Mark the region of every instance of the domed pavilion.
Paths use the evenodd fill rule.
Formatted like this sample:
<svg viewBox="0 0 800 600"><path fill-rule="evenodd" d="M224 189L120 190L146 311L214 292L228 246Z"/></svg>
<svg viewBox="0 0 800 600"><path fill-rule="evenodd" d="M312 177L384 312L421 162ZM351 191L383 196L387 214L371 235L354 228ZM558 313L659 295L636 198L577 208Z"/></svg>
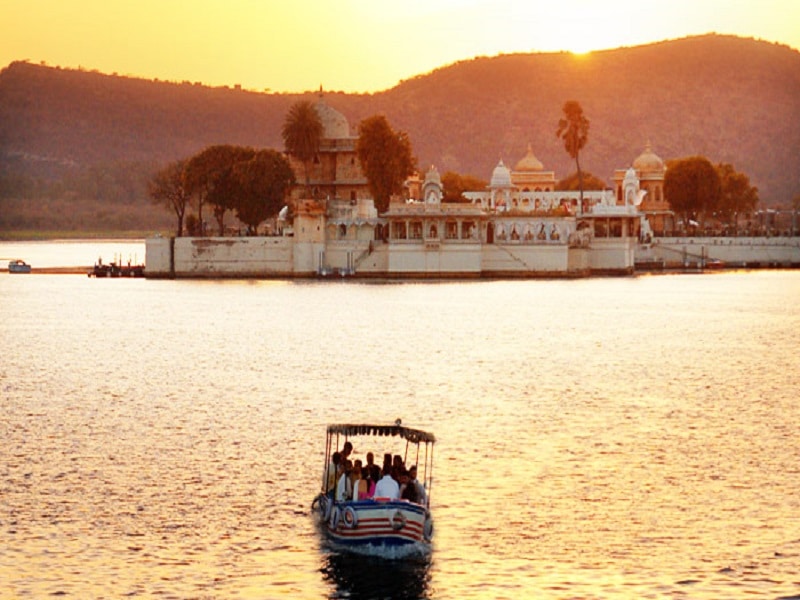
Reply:
<svg viewBox="0 0 800 600"><path fill-rule="evenodd" d="M646 218L653 232L657 235L661 235L672 230L674 218L664 194L664 180L666 169L664 162L653 150L651 145L648 141L643 152L633 161L632 166L640 183L640 187L646 194L638 208L640 213ZM618 205L623 203L623 183L627 169L617 169L613 177Z"/></svg>

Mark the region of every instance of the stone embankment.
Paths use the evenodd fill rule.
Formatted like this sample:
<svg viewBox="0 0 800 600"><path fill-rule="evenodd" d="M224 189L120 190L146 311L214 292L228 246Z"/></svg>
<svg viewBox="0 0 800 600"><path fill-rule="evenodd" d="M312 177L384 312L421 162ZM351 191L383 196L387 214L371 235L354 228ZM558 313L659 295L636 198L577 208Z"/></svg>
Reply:
<svg viewBox="0 0 800 600"><path fill-rule="evenodd" d="M650 270L667 269L719 267L726 268L800 268L800 237L671 237L667 238L655 238L651 243L639 245L635 252L637 268Z"/></svg>

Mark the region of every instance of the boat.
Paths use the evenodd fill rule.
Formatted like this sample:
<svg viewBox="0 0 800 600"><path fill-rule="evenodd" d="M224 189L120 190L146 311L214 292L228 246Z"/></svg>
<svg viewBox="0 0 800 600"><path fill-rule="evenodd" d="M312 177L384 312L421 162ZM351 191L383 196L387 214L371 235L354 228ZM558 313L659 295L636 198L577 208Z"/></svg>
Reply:
<svg viewBox="0 0 800 600"><path fill-rule="evenodd" d="M324 465L320 492L312 502L312 512L317 518L322 535L332 549L395 559L430 555L433 533L433 521L430 508L435 437L432 433L403 426L399 419L392 425L360 424L333 424L327 426ZM418 479L407 485L415 485L421 496L415 501L389 497L354 498L338 496L336 483L340 474L335 475L334 456L338 448L351 447L354 439L359 443L376 443L374 456L392 456L395 461L402 460L403 465L417 466Z"/></svg>
<svg viewBox="0 0 800 600"><path fill-rule="evenodd" d="M126 277L144 277L144 265L133 265L129 262L125 265L120 264L113 262L105 265L100 259L87 274L89 277L104 278L109 277L113 278Z"/></svg>
<svg viewBox="0 0 800 600"><path fill-rule="evenodd" d="M31 273L31 266L22 260L16 259L9 261L8 266L8 273Z"/></svg>

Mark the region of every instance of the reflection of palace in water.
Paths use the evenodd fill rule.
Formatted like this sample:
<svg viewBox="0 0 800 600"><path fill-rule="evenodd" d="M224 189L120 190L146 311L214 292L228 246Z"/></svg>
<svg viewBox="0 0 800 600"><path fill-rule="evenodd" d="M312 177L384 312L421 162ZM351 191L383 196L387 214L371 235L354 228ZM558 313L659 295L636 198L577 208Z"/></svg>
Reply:
<svg viewBox="0 0 800 600"><path fill-rule="evenodd" d="M306 169L301 162L291 161L299 183L291 193L295 215L290 227L286 222L282 236L242 238L202 238L152 239L147 242L147 276L315 276L335 274L369 277L494 277L581 276L592 274L628 274L634 271L634 252L640 238L662 231L672 216L663 195L664 164L648 146L630 168L614 172L614 189L584 191L582 202L579 192L557 191L555 172L546 170L530 148L511 170L500 159L486 189L466 192L461 202L445 202L441 178L434 165L420 178L408 180L406 197L393 200L384 214L377 214L355 152L356 137L352 135L347 119L320 99L316 106L325 131L319 153Z"/></svg>

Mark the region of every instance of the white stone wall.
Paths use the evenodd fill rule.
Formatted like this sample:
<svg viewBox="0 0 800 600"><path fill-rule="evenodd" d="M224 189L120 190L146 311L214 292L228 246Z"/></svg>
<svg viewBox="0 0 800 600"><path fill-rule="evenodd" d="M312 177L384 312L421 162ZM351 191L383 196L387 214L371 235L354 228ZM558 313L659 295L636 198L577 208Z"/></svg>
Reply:
<svg viewBox="0 0 800 600"><path fill-rule="evenodd" d="M396 241L387 245L388 259L387 263L389 274L399 274L403 275L416 274L435 276L436 274L447 275L479 275L481 268L481 247L479 243L454 243L448 244L440 242L415 242L405 243Z"/></svg>
<svg viewBox="0 0 800 600"><path fill-rule="evenodd" d="M656 238L647 251L651 256L668 264L679 264L686 260L694 264L701 256L708 260L720 260L730 266L761 264L765 265L800 265L800 237L735 237L678 238Z"/></svg>
<svg viewBox="0 0 800 600"><path fill-rule="evenodd" d="M174 239L174 277L256 277L289 276L294 275L293 252L293 239L288 237L196 238L183 237ZM148 277L170 277L169 238L154 238L146 241L146 273Z"/></svg>
<svg viewBox="0 0 800 600"><path fill-rule="evenodd" d="M145 243L145 257L146 273L148 277L168 277L171 275L170 264L170 244L171 238L158 237L158 238L148 238Z"/></svg>
<svg viewBox="0 0 800 600"><path fill-rule="evenodd" d="M521 276L528 274L569 274L569 254L570 250L566 244L549 245L488 244L483 246L482 253L482 270L485 275L512 275L517 274Z"/></svg>
<svg viewBox="0 0 800 600"><path fill-rule="evenodd" d="M592 272L603 273L621 273L632 272L634 268L635 242L634 238L594 238L591 242L589 253L589 267Z"/></svg>

